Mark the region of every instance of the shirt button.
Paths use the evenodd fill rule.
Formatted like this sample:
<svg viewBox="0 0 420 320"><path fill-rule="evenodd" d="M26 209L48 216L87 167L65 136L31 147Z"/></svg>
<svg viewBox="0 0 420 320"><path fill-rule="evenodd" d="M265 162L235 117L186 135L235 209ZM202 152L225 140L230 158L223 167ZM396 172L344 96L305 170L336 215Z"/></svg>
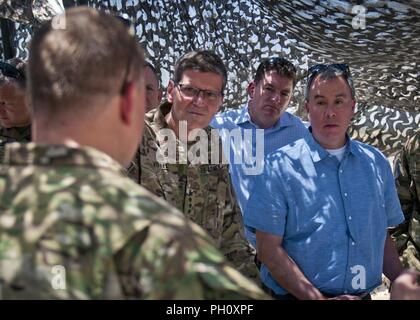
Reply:
<svg viewBox="0 0 420 320"><path fill-rule="evenodd" d="M344 193L344 196L347 197L347 193Z"/></svg>
<svg viewBox="0 0 420 320"><path fill-rule="evenodd" d="M352 218L353 217L349 216L348 219L351 220Z"/></svg>
<svg viewBox="0 0 420 320"><path fill-rule="evenodd" d="M354 246L355 244L355 242L350 243Z"/></svg>
<svg viewBox="0 0 420 320"><path fill-rule="evenodd" d="M340 173L343 173L343 171L344 170L340 169Z"/></svg>

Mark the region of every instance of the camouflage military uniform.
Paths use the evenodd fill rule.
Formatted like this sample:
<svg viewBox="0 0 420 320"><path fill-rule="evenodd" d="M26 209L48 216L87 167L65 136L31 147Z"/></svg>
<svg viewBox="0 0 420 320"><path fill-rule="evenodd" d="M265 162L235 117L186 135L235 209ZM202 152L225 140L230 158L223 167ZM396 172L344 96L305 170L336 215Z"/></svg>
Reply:
<svg viewBox="0 0 420 320"><path fill-rule="evenodd" d="M140 170L133 164L129 167L130 177L155 194L162 198L181 211L190 219L205 229L215 241L217 246L233 264L235 268L256 281L258 272L254 263L255 250L249 245L243 234L243 227L242 216L233 194L228 171L228 167L226 163L221 164L223 153L219 138L215 139L219 145L209 143L209 164L177 163L158 163L157 158L157 152L162 151L167 143L157 131L168 128L164 118L171 108L171 104L165 102L156 109L146 114L146 124L143 139L140 148L140 155L135 158L134 163L140 164ZM176 139L178 157L185 156L187 152L178 139ZM211 149L219 152L218 164L211 164ZM208 134L211 128L206 128Z"/></svg>
<svg viewBox="0 0 420 320"><path fill-rule="evenodd" d="M0 127L0 164L3 162L5 146L7 143L16 142L30 142L31 140L31 126L25 126L25 127L3 128Z"/></svg>
<svg viewBox="0 0 420 320"><path fill-rule="evenodd" d="M405 267L413 267L420 271L420 180L420 130L412 137L410 138L396 159L395 164L395 172L397 188L401 204L405 217L405 222L397 228L393 235L395 241Z"/></svg>
<svg viewBox="0 0 420 320"><path fill-rule="evenodd" d="M258 299L266 297L257 287L224 262L224 258L212 245L210 239L201 228L187 221L182 215L123 175L123 168L108 156L92 148L72 148L60 145L52 146L13 143L6 146L5 164L0 167L0 292L2 299L25 298L56 298L89 299L102 298L211 299L253 298Z"/></svg>

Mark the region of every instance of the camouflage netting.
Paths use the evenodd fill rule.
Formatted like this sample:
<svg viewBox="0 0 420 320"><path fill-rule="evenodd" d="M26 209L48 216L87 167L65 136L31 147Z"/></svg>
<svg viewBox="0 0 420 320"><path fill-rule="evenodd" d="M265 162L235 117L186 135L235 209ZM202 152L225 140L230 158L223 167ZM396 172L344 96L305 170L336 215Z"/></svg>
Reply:
<svg viewBox="0 0 420 320"><path fill-rule="evenodd" d="M189 50L201 48L214 49L226 62L229 72L229 84L224 107L238 107L247 101L245 89L261 58L280 54L291 60L298 67L300 76L304 77L307 68L315 63L345 62L350 65L355 80L359 109L351 129L351 136L378 147L388 155L393 154L420 123L420 102L418 65L420 53L420 24L419 20L420 6L419 1L318 1L309 0L295 1L211 1L151 0L147 1L129 0L82 1L68 0L63 2L65 7L86 3L91 6L128 14L134 22L138 38L143 43L150 60L160 69L164 86L170 77L174 63L181 54ZM42 1L16 0L11 2L0 0L0 15L11 17L22 24L16 24L15 44L21 57L27 57L26 47L33 27L44 20L57 8L58 0ZM303 116L302 97L304 81L300 81L291 111ZM34 2L33 7L26 5L26 10L24 4ZM41 2L47 9L42 10Z"/></svg>

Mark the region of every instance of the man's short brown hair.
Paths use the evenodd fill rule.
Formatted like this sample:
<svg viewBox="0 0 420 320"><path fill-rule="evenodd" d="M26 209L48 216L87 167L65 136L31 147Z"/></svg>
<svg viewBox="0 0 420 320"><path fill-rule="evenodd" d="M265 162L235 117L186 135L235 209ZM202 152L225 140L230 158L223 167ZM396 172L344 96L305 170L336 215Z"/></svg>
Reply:
<svg viewBox="0 0 420 320"><path fill-rule="evenodd" d="M177 84L181 79L184 72L189 69L196 70L202 72L211 72L217 74L221 76L223 80L222 87L222 93L226 87L227 79L227 71L225 66L222 60L217 54L212 51L206 50L201 50L199 51L192 51L185 54L178 60L175 66L174 76L174 80Z"/></svg>
<svg viewBox="0 0 420 320"><path fill-rule="evenodd" d="M114 16L86 7L78 7L67 10L65 15L56 17L51 22L41 27L34 36L30 45L29 62L28 89L31 106L35 115L39 112L47 112L54 115L61 110L69 110L74 107L97 105L118 94L123 90L127 82L138 80L144 67L144 57L141 47L131 34L129 28L119 19Z"/></svg>
<svg viewBox="0 0 420 320"><path fill-rule="evenodd" d="M257 83L262 80L265 74L271 71L275 72L279 75L287 78L293 81L293 89L297 82L297 71L293 64L288 60L282 57L276 56L277 57L266 58L262 60L258 67L254 78L254 82Z"/></svg>

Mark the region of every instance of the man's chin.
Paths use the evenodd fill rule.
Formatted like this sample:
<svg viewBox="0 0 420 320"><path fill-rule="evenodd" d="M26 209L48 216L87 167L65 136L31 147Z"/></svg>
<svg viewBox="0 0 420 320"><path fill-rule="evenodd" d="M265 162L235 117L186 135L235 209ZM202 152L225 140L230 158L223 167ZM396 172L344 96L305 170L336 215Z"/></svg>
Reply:
<svg viewBox="0 0 420 320"><path fill-rule="evenodd" d="M186 120L187 122L187 126L189 131L195 129L203 129L209 126L211 119L204 118L196 119L199 117L194 117L194 120Z"/></svg>

